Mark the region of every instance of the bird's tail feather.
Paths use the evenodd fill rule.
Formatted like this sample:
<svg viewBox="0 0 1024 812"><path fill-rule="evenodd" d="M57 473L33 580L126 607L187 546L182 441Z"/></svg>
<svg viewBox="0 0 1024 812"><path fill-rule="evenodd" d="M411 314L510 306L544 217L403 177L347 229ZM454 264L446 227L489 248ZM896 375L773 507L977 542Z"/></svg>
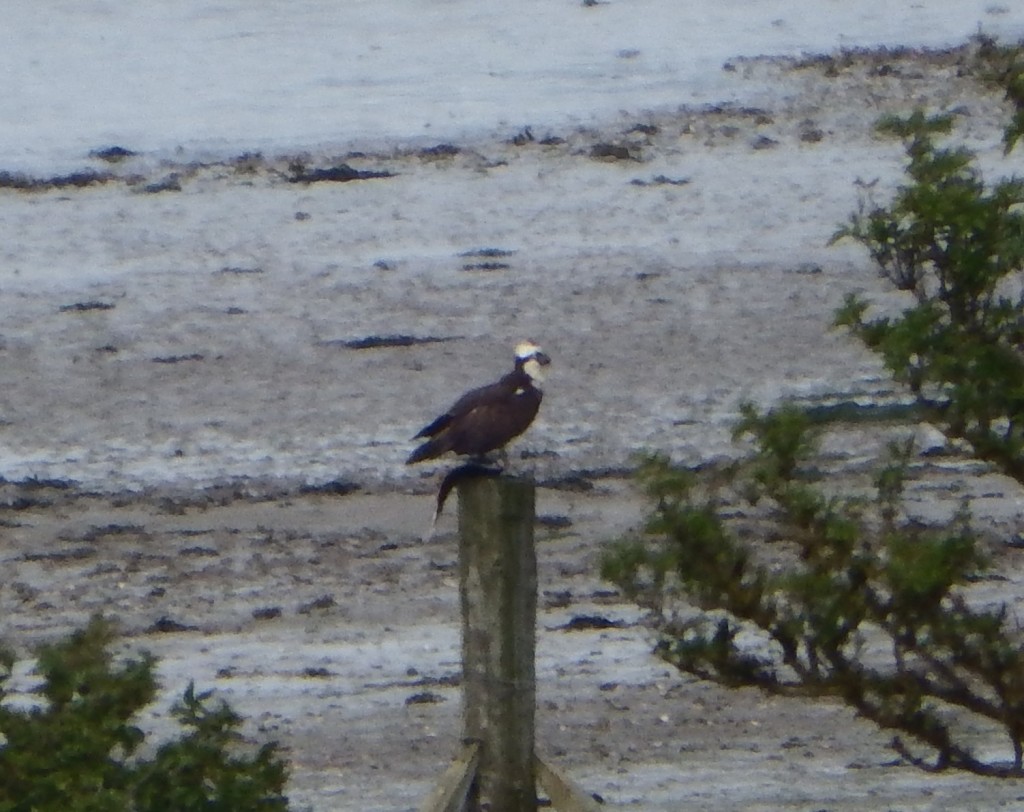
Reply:
<svg viewBox="0 0 1024 812"><path fill-rule="evenodd" d="M436 439L432 439L422 444L415 449L406 460L406 464L409 465L425 460L431 459L440 455L444 451L438 448L438 444Z"/></svg>

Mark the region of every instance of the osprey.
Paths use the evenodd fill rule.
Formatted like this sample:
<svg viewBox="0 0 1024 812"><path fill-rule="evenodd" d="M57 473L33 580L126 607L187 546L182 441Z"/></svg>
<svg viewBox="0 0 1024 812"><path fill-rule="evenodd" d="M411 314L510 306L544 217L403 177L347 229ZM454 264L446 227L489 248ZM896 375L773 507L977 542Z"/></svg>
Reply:
<svg viewBox="0 0 1024 812"><path fill-rule="evenodd" d="M447 411L417 433L413 439L430 438L414 450L407 460L407 464L433 459L448 452L478 458L503 447L529 427L537 414L543 394L537 385L543 381L543 367L550 363L550 359L536 343L525 341L515 346L515 368L495 383L471 390L458 399Z"/></svg>

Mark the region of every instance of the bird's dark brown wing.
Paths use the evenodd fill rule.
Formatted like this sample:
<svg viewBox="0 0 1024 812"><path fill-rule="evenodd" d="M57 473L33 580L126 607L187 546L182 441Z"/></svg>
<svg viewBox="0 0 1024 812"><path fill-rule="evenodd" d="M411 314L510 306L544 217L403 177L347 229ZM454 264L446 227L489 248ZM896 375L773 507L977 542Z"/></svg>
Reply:
<svg viewBox="0 0 1024 812"><path fill-rule="evenodd" d="M540 406L541 394L539 390L531 389L516 397L524 408L508 409L507 400L500 402L487 402L476 406L466 413L445 432L447 444L454 453L474 456L486 454L504 446L511 440L523 433L531 424Z"/></svg>
<svg viewBox="0 0 1024 812"><path fill-rule="evenodd" d="M456 415L445 415L426 428L439 427L432 437L413 451L405 463L410 464L438 457L448 452L476 457L485 455L500 448L527 429L536 415L542 399L542 392L532 386L509 392L488 387L475 393L473 399L464 403L460 400L460 408Z"/></svg>
<svg viewBox="0 0 1024 812"><path fill-rule="evenodd" d="M412 439L436 436L451 424L455 420L461 418L474 409L492 402L506 396L515 390L516 382L508 380L512 376L506 376L498 382L471 390L458 399L448 410L418 432Z"/></svg>

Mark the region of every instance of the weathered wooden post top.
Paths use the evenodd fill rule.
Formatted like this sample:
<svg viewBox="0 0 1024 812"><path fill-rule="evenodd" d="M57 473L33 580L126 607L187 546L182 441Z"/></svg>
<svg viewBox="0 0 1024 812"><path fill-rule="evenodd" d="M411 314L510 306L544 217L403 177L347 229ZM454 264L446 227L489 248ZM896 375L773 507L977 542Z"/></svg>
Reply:
<svg viewBox="0 0 1024 812"><path fill-rule="evenodd" d="M532 478L488 474L460 477L455 485L459 501L459 575L462 621L463 694L463 750L422 807L422 812L475 812L483 807L493 812L537 812L537 780L542 784L555 809L565 812L593 812L597 805L534 755L534 731L536 704L535 654L537 599L537 565L534 538L536 486Z"/></svg>
<svg viewBox="0 0 1024 812"><path fill-rule="evenodd" d="M537 586L537 567L533 531L535 512L535 483L531 480L506 477L476 477L459 485L459 577L462 609L463 717L464 740L481 742L478 790L493 812L536 812L536 788L534 773L535 658Z"/></svg>

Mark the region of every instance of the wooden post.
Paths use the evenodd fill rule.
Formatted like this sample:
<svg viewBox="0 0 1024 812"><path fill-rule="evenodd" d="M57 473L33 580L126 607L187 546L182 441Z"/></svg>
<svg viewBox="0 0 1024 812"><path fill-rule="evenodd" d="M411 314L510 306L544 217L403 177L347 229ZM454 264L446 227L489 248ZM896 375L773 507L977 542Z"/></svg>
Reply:
<svg viewBox="0 0 1024 812"><path fill-rule="evenodd" d="M471 810L486 802L490 812L537 812L534 748L537 573L533 531L535 516L535 485L532 480L503 477L474 477L459 483L460 583L463 623L463 707L465 739L481 743L476 797L471 799Z"/></svg>
<svg viewBox="0 0 1024 812"><path fill-rule="evenodd" d="M435 788L420 807L420 812L464 812L472 788L476 779L479 760L480 745L477 741L464 745L460 754L442 776ZM538 769L543 769L543 765L538 765Z"/></svg>

